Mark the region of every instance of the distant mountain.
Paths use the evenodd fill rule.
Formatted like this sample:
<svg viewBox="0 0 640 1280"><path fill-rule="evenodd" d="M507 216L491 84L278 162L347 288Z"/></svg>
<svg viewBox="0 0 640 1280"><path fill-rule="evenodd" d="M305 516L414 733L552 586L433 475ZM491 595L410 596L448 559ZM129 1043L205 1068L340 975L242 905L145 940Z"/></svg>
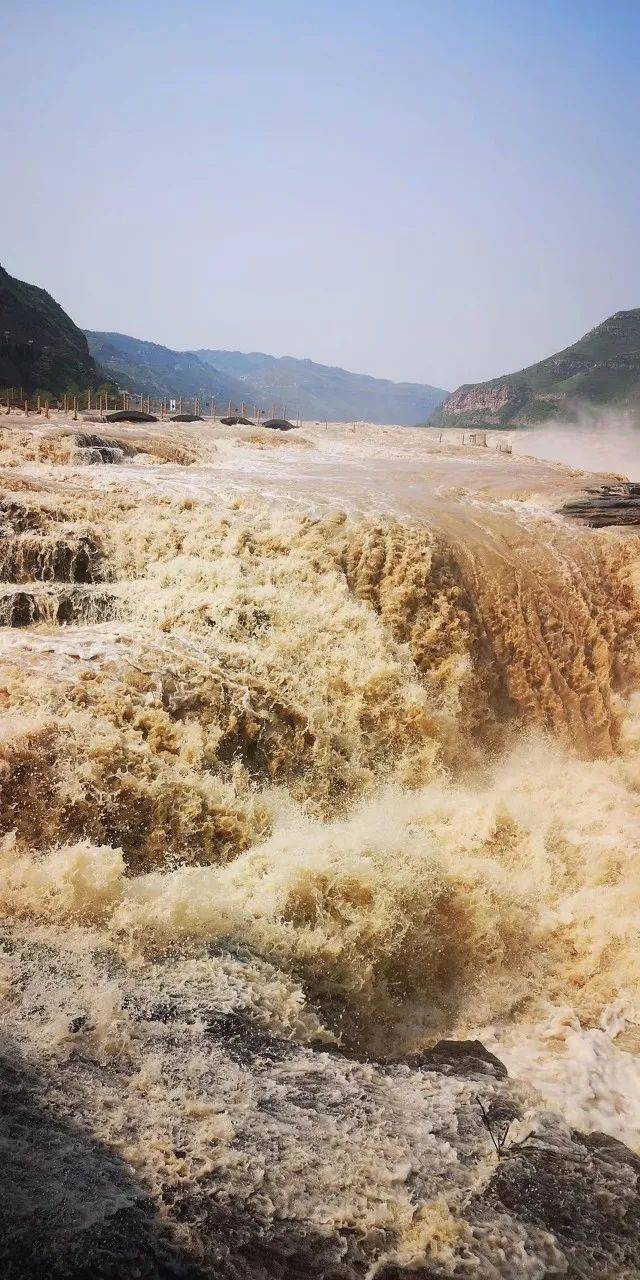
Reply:
<svg viewBox="0 0 640 1280"><path fill-rule="evenodd" d="M607 407L640 413L640 309L617 312L570 347L519 372L482 383L463 385L450 395L432 416L431 421L442 425L523 426L557 417L574 420L586 408L591 410Z"/></svg>
<svg viewBox="0 0 640 1280"><path fill-rule="evenodd" d="M280 412L283 404L289 414L301 413L304 418L337 421L356 419L382 423L414 424L424 420L447 394L444 390L425 384L398 383L315 363L311 360L286 357L277 358L263 353L244 353L236 351L200 349L196 353L203 361L241 381L246 387L244 398L248 401L256 400Z"/></svg>
<svg viewBox="0 0 640 1280"><path fill-rule="evenodd" d="M42 391L56 395L69 391L103 386L109 381L90 353L86 337L59 305L44 289L15 279L0 265L0 387L22 389L25 394Z"/></svg>
<svg viewBox="0 0 640 1280"><path fill-rule="evenodd" d="M153 396L166 397L170 396L190 398L199 397L203 402L213 398L221 408L230 400L235 405L254 398L243 383L205 363L194 352L179 352L157 344L114 332L85 331L91 353L101 366L107 370L122 389Z"/></svg>

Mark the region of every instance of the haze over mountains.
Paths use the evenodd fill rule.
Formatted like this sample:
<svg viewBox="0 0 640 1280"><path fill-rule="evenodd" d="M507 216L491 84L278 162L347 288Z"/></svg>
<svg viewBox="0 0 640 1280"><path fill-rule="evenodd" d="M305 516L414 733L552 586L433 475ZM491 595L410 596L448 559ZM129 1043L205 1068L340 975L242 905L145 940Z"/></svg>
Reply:
<svg viewBox="0 0 640 1280"><path fill-rule="evenodd" d="M12 388L15 393L55 395L107 385L152 396L199 398L204 404L213 399L221 409L229 402L280 411L284 405L291 414L341 421L354 418L410 425L426 418L447 392L428 385L392 382L292 358L222 351L182 352L116 332L81 331L59 305L44 289L18 280L0 266L0 387Z"/></svg>
<svg viewBox="0 0 640 1280"><path fill-rule="evenodd" d="M236 405L245 404L279 412L284 409L293 415L299 413L305 418L338 421L360 419L381 423L411 425L424 420L446 395L444 390L424 384L398 383L290 357L277 358L263 353L247 353L203 348L194 352L177 352L166 347L113 332L86 331L90 349L96 360L126 389L144 394L196 396L203 400L213 398L220 404L230 400Z"/></svg>
<svg viewBox="0 0 640 1280"><path fill-rule="evenodd" d="M254 399L267 404L285 404L293 412L299 410L304 418L339 421L357 418L373 422L412 425L422 421L446 396L445 390L425 384L402 383L349 372L341 368L319 364L309 359L299 359L287 356L279 358L259 352L245 353L235 351L200 349L197 353L204 362L231 375L253 390L245 392L244 400Z"/></svg>
<svg viewBox="0 0 640 1280"><path fill-rule="evenodd" d="M448 426L520 427L555 419L578 420L585 409L616 409L640 416L640 308L615 313L571 346L525 369L481 383L463 385L451 394L432 416L432 423Z"/></svg>
<svg viewBox="0 0 640 1280"><path fill-rule="evenodd" d="M481 383L463 385L451 394L427 384L397 383L302 359L206 348L184 352L115 332L81 331L47 291L16 279L0 266L0 387L55 395L107 385L156 397L200 398L204 408L213 399L219 407L247 405L312 419L336 421L362 420L409 425L427 421L445 426L521 427L558 419L579 421L586 408L593 415L606 408L626 412L640 421L640 308L617 312L566 349L522 370Z"/></svg>

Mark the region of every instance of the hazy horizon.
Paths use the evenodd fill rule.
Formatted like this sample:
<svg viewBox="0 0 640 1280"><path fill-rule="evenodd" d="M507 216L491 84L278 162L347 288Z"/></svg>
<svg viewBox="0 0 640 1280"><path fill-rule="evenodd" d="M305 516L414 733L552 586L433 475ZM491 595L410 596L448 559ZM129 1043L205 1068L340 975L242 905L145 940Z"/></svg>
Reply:
<svg viewBox="0 0 640 1280"><path fill-rule="evenodd" d="M183 351L206 347L289 355L397 381L421 382L446 389L520 369L570 344L613 312L639 305L637 119L640 94L634 69L640 14L633 4L553 3L425 3L276 4L267 9L256 3L112 3L106 11L71 0L23 5L10 0L4 8L6 135L0 257L11 273L47 289L82 328L126 333Z"/></svg>

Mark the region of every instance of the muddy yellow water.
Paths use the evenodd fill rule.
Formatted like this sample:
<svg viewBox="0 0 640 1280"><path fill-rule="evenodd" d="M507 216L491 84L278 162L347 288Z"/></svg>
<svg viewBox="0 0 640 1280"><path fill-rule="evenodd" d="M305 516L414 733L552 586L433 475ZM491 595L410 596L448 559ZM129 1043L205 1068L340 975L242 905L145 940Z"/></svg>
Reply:
<svg viewBox="0 0 640 1280"><path fill-rule="evenodd" d="M640 540L635 534L581 529L556 514L561 504L598 480L554 463L437 441L409 429L311 425L287 434L217 425L97 428L123 456L106 466L73 440L79 424L1 418L0 753L0 892L9 935L3 983L8 1027L25 1052L50 1064L70 1062L72 1020L81 1004L92 1053L104 1061L134 1054L137 1085L116 1107L74 1095L88 1123L152 1180L169 1111L186 1108L192 1162L211 1160L211 1143L228 1143L234 1102L207 1110L196 1084L178 1083L127 1022L124 987L157 983L183 1004L203 981L228 994L239 986L260 1024L303 1044L318 1039L358 1058L396 1059L438 1037L479 1035L539 1097L571 1122L640 1144L640 1074L633 1036L640 1014ZM353 1160L352 1197L332 1188L328 1164L303 1194L360 1227L377 1219L371 1206L395 1161L362 1129ZM242 1177L226 1156L229 1181Z"/></svg>

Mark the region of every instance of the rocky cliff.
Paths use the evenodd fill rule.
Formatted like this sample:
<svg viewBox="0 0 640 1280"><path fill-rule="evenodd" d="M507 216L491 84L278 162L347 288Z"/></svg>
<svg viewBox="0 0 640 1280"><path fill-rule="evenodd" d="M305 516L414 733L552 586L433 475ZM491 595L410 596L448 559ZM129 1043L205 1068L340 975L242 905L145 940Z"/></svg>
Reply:
<svg viewBox="0 0 640 1280"><path fill-rule="evenodd" d="M85 336L55 300L44 289L15 279L0 265L0 387L20 389L26 394L42 391L55 395L69 390L99 387L110 381L91 355Z"/></svg>
<svg viewBox="0 0 640 1280"><path fill-rule="evenodd" d="M463 385L450 395L432 417L432 421L444 425L523 426L557 417L574 420L584 411L608 407L640 414L640 308L614 314L570 347L516 373L500 377L484 383Z"/></svg>

